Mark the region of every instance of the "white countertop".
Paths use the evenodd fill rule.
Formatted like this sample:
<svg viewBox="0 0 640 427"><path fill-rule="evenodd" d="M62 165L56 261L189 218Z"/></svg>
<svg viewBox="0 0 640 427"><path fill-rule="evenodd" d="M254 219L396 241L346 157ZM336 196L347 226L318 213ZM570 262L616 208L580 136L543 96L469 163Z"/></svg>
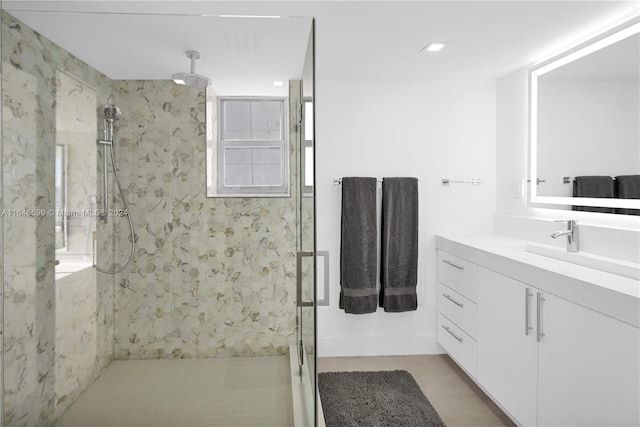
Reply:
<svg viewBox="0 0 640 427"><path fill-rule="evenodd" d="M501 235L469 236L448 236L436 235L436 247L461 258L589 308L640 328L640 281L536 254L527 251L527 247L531 242Z"/></svg>

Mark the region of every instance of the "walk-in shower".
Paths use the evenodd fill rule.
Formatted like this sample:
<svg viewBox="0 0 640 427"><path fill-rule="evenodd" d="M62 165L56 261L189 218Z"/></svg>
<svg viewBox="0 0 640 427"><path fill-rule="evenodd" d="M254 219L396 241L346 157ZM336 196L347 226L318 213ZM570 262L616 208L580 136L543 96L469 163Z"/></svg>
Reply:
<svg viewBox="0 0 640 427"><path fill-rule="evenodd" d="M298 252L315 253L313 182L305 177L313 160L313 141L301 127L300 104L313 102L312 18L257 19L212 17L201 2L146 2L134 14L125 1L99 8L91 2L53 0L45 6L37 2L2 2L2 115L2 208L10 209L33 208L44 216L0 216L2 252L3 368L2 427L41 427L153 425L159 427L198 425L294 425L294 418L315 418L315 353L314 256L300 257L302 280L296 281ZM278 137L286 140L289 197L251 195L207 197L209 153L229 154L228 170L271 172L270 148L281 141L264 138L271 116L256 102L253 110L240 109L245 127L219 119L219 100L227 97L284 98ZM68 226L68 245L55 246L59 230L56 207ZM197 46L202 57L189 73L185 52ZM222 125L236 136L222 145L218 136ZM259 149L263 161L247 163L245 154ZM172 75L183 70L185 85L175 84ZM118 28L111 32L96 32L94 28ZM301 344L307 353L296 358ZM66 262L77 269L59 267Z"/></svg>
<svg viewBox="0 0 640 427"><path fill-rule="evenodd" d="M118 175L114 153L115 133L114 122L120 119L122 114L120 108L112 104L104 104L99 111L103 121L103 138L97 140L98 145L102 147L103 170L102 185L102 208L99 214L101 220L107 222L110 217L117 217L126 216L129 224L131 245L130 246L130 252L126 263L119 268L109 269L102 268L98 266L94 256L94 261L93 266L97 271L108 274L116 274L125 270L129 265L133 259L135 252L135 231L133 221L129 209L128 202L123 193ZM114 178L117 188L118 193L122 201L124 208L123 210L113 210L109 208L109 178L108 169L109 157L111 164Z"/></svg>

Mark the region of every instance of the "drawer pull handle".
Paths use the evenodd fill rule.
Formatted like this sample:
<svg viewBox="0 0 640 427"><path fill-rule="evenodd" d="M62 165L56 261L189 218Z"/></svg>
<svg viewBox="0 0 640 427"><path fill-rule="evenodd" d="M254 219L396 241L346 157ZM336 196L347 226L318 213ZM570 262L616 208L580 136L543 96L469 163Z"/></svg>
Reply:
<svg viewBox="0 0 640 427"><path fill-rule="evenodd" d="M459 342L462 343L463 341L463 339L455 334L455 333L451 331L451 330L448 326L442 325L443 330L444 329L451 335Z"/></svg>
<svg viewBox="0 0 640 427"><path fill-rule="evenodd" d="M465 267L456 264L446 259L443 259L443 262L451 266L460 270L463 270L464 268Z"/></svg>
<svg viewBox="0 0 640 427"><path fill-rule="evenodd" d="M464 307L464 304L461 303L452 298L450 295L446 294L442 294L443 296L444 297L459 307Z"/></svg>

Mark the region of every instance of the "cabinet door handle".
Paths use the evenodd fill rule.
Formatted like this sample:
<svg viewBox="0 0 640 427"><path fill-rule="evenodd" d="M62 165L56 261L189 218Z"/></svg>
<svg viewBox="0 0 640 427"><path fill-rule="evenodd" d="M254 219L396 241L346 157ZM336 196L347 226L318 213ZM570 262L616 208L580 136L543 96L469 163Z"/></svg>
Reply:
<svg viewBox="0 0 640 427"><path fill-rule="evenodd" d="M464 307L464 304L457 301L449 295L447 294L442 294L443 296L444 297L459 307Z"/></svg>
<svg viewBox="0 0 640 427"><path fill-rule="evenodd" d="M448 332L451 335L459 342L462 343L463 341L463 339L455 334L455 333L451 331L451 330L448 326L442 325L442 328Z"/></svg>
<svg viewBox="0 0 640 427"><path fill-rule="evenodd" d="M458 270L463 270L464 268L465 267L456 264L446 259L443 259L442 261L447 264L454 267L455 268L460 269Z"/></svg>
<svg viewBox="0 0 640 427"><path fill-rule="evenodd" d="M525 288L525 335L528 336L530 332L533 328L530 323L530 315L531 317L530 308L530 300L533 295L530 288Z"/></svg>
<svg viewBox="0 0 640 427"><path fill-rule="evenodd" d="M540 291L537 294L537 342L541 342L542 338L546 335L543 331L543 318L542 320L543 312L543 303L545 299Z"/></svg>

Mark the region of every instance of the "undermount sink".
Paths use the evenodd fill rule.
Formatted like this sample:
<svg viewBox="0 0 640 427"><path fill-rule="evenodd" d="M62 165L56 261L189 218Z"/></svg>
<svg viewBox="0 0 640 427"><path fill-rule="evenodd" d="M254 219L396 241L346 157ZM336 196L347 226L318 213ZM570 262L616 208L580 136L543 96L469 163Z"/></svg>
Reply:
<svg viewBox="0 0 640 427"><path fill-rule="evenodd" d="M528 252L571 263L630 278L640 281L640 264L622 261L610 258L584 253L571 253L559 248L544 245L530 244L526 247Z"/></svg>

